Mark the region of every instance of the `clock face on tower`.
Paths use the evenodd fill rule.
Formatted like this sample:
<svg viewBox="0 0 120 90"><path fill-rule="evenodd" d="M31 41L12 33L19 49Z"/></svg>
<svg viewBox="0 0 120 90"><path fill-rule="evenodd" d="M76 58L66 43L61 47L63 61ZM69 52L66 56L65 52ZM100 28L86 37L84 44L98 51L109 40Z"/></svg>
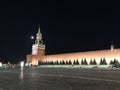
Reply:
<svg viewBox="0 0 120 90"><path fill-rule="evenodd" d="M41 41L42 38L40 36L36 38L38 39L37 40Z"/></svg>

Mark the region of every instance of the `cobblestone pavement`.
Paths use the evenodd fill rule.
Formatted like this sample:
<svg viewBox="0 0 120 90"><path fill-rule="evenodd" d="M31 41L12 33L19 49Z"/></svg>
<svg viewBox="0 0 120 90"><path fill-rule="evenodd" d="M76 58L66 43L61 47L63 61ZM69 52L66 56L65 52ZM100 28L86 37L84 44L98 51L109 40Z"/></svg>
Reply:
<svg viewBox="0 0 120 90"><path fill-rule="evenodd" d="M120 90L120 69L76 69L58 68L24 68L23 70L17 69L0 69L0 90Z"/></svg>

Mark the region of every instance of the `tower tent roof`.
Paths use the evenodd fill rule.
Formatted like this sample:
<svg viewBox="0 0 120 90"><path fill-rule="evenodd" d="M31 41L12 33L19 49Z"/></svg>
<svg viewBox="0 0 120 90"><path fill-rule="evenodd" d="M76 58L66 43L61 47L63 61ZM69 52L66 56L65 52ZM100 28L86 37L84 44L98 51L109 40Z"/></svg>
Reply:
<svg viewBox="0 0 120 90"><path fill-rule="evenodd" d="M40 29L40 24L39 26L37 35L41 35L40 36L42 35Z"/></svg>

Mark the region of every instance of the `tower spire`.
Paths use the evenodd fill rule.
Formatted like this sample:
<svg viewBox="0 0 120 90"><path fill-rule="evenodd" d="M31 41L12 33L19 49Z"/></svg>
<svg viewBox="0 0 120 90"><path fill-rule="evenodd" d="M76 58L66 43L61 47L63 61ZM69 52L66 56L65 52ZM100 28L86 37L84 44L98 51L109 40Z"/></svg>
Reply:
<svg viewBox="0 0 120 90"><path fill-rule="evenodd" d="M40 45L42 41L42 35L40 29L40 24L38 30L38 31L36 35L36 39L35 43L36 45Z"/></svg>
<svg viewBox="0 0 120 90"><path fill-rule="evenodd" d="M45 45L43 43L42 37L42 33L40 31L40 26L39 24L37 35L36 33L36 37L35 44L32 45L32 55L37 55L37 54L40 48L41 49L45 49Z"/></svg>
<svg viewBox="0 0 120 90"><path fill-rule="evenodd" d="M41 33L40 29L40 25L39 23L38 33L36 34L40 35Z"/></svg>

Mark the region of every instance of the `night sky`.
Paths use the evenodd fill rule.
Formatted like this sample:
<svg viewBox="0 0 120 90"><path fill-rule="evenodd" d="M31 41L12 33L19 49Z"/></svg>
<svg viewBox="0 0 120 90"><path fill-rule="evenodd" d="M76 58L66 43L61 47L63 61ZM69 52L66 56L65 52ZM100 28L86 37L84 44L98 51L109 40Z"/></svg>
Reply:
<svg viewBox="0 0 120 90"><path fill-rule="evenodd" d="M51 54L64 53L75 52L93 50L109 49L111 44L114 44L116 48L120 48L120 7L119 2L115 2L114 0L108 1L102 0L104 1L93 0L95 1L87 0L89 1L83 0L78 0L77 2L73 1L51 0L47 1L43 0L43 1L39 0L38 2L32 1L27 2L29 1L13 1L1 1L0 4L0 60L4 61L5 62L10 61L15 63L21 60L25 60L25 55L31 53L32 45L35 41L30 39L31 36L35 36L38 30L39 24L40 24L44 42L46 45L46 55Z"/></svg>

